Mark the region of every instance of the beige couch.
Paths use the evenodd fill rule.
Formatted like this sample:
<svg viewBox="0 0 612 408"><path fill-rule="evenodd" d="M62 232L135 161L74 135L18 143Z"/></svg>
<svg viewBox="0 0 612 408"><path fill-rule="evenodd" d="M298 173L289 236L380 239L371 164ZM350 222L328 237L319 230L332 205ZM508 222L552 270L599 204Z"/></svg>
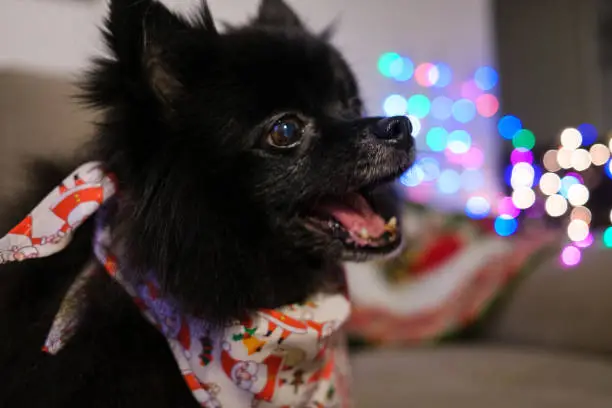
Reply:
<svg viewBox="0 0 612 408"><path fill-rule="evenodd" d="M612 313L612 252L596 248L586 252L585 261L577 270L560 270L554 258L543 265L521 284L518 290L477 340L467 343L420 349L402 349L361 352L354 355L354 389L358 407L488 408L565 407L612 408ZM29 155L62 156L69 154L92 133L91 123L93 116L80 110L69 97L75 92L67 80L14 71L0 72L0 172L1 200L10 199L16 190L23 188L23 159Z"/></svg>

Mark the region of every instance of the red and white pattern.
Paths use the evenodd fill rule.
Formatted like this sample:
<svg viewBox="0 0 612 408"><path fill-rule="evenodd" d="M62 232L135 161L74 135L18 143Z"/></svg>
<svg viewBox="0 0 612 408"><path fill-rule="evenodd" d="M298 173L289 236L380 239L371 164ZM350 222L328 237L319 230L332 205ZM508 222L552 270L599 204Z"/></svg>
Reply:
<svg viewBox="0 0 612 408"><path fill-rule="evenodd" d="M72 229L76 228L97 211L101 204L115 194L116 186L112 176L104 173L99 163L93 162L82 165L42 200L40 204L6 235L0 239L0 264L15 261L48 256L61 251L69 242L71 237L69 233Z"/></svg>
<svg viewBox="0 0 612 408"><path fill-rule="evenodd" d="M109 250L113 244L111 229L104 221L103 214L97 214L98 227L94 241L94 253L111 277L121 284L145 316L166 338L181 372L195 399L205 408L298 407L350 407L345 344L338 331L350 315L350 303L344 294L318 295L303 304L293 304L273 310L259 310L244 322L237 322L221 332L212 332L205 321L181 313L169 297L165 297L153 277L136 283L127 280L116 257ZM103 172L98 163L87 163L75 171L46 197L21 223L0 240L0 263L18 261L31 258L49 256L62 250L69 242L73 231L115 194L116 186L112 176ZM79 295L84 282L91 277L92 268L87 268L75 281L61 305L43 348L49 354L55 354L68 344L71 336L78 328L80 313L87 299Z"/></svg>

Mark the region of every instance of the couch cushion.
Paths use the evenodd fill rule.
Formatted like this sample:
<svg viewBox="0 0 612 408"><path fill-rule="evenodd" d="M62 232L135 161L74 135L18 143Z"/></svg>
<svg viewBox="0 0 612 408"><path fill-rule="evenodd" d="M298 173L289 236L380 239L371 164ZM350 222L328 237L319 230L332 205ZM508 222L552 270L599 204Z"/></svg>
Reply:
<svg viewBox="0 0 612 408"><path fill-rule="evenodd" d="M12 195L14 191L23 187L25 159L33 156L50 158L68 156L92 134L93 113L86 111L75 102L74 97L77 91L71 79L18 71L0 70L0 200Z"/></svg>
<svg viewBox="0 0 612 408"><path fill-rule="evenodd" d="M601 357L589 357L566 354L550 354L522 349L471 346L467 347L416 349L405 351L381 351L365 352L354 355L352 360L354 377L353 390L358 408L402 408L406 407L421 408L514 408L518 407L557 408L574 408L580 406L592 408L608 408L612 406L612 363Z"/></svg>
<svg viewBox="0 0 612 408"><path fill-rule="evenodd" d="M550 348L561 348L592 352L612 352L612 326L609 319L612 314L612 274L609 269L612 262L612 250L596 245L584 251L582 263L573 268L565 268L561 266L557 256L550 259L534 271L517 286L516 290L500 309L498 314L490 319L491 324L486 333L489 339L506 342L521 343Z"/></svg>

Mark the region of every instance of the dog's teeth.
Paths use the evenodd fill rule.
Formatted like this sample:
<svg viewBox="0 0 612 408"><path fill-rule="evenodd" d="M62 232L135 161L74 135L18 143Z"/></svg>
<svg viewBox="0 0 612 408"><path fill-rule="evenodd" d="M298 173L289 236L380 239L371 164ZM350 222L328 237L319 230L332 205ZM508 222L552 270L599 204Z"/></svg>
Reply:
<svg viewBox="0 0 612 408"><path fill-rule="evenodd" d="M387 223L385 227L385 230L393 234L397 231L397 225L398 225L396 217L392 217Z"/></svg>

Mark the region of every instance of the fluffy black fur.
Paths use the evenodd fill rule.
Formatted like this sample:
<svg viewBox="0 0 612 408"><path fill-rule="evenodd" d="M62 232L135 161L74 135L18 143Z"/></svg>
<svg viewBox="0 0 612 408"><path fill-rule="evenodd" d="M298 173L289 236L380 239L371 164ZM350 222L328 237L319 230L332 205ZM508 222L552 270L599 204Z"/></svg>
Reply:
<svg viewBox="0 0 612 408"><path fill-rule="evenodd" d="M263 0L257 16L246 25L218 33L206 5L192 22L181 19L153 0L112 0L104 33L111 55L97 60L84 83L85 101L106 111L91 154L117 176L121 190L113 220L116 236L126 250L122 262L134 273L154 270L166 294L177 299L185 310L218 324L243 316L250 310L301 301L316 290L337 289L342 280L336 264L342 259L364 259L368 253L346 248L340 240L306 227L306 219L319 200L394 179L413 162L413 148L409 138L390 140L380 133L380 118L364 118L357 84L345 60L328 42L331 30L314 35L281 0ZM91 259L92 222L78 229L73 243L62 253L48 258L0 266L0 407L196 407L163 338L143 318L121 288L100 271L87 288L89 301L83 324L65 350L53 358L39 352L59 303L73 278ZM290 114L304 124L301 144L289 149L273 148L267 141L271 126ZM43 169L48 181L34 197L38 200L70 171ZM7 230L37 201L20 202L18 215L2 226Z"/></svg>

